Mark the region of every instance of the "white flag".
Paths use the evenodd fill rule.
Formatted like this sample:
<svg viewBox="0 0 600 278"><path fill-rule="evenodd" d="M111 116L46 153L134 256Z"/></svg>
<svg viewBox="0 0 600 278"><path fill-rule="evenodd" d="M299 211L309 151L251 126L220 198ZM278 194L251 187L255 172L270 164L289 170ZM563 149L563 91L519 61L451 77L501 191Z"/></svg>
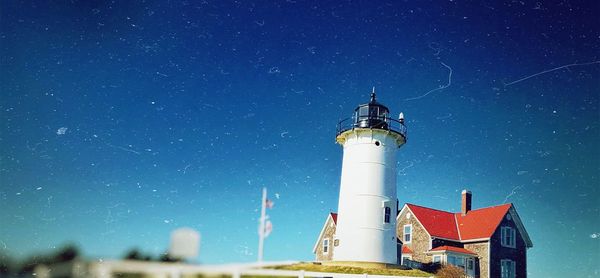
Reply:
<svg viewBox="0 0 600 278"><path fill-rule="evenodd" d="M268 237L272 231L273 227L271 221L267 220L265 224L265 226L264 237Z"/></svg>

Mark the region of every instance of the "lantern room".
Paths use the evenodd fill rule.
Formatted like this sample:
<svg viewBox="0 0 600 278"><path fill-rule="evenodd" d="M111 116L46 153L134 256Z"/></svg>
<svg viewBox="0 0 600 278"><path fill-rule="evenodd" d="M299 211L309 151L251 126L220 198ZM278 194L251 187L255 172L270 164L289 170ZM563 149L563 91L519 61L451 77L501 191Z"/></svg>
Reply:
<svg viewBox="0 0 600 278"><path fill-rule="evenodd" d="M370 101L367 103L359 105L355 110L351 118L344 119L339 122L338 125L336 137L349 130L360 129L378 129L392 132L400 136L402 141L406 141L406 127L404 124L404 117L403 113L400 113L398 119L393 119L390 115L389 109L384 105L376 101L376 95L374 91L371 94Z"/></svg>
<svg viewBox="0 0 600 278"><path fill-rule="evenodd" d="M370 99L369 103L359 105L355 110L354 119L355 120L354 125L355 127L366 128L376 128L387 129L389 125L389 109L385 106L377 102L375 93L373 92Z"/></svg>

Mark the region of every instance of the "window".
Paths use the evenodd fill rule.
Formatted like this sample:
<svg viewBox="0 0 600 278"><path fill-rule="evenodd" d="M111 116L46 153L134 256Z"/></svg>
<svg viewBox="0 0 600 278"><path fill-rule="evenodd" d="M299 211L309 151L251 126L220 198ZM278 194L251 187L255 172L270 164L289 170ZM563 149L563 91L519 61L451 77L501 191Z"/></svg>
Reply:
<svg viewBox="0 0 600 278"><path fill-rule="evenodd" d="M402 255L401 260L401 265L409 266L407 265L409 265L409 261L412 260L412 255Z"/></svg>
<svg viewBox="0 0 600 278"><path fill-rule="evenodd" d="M409 243L411 242L412 234L412 225L408 224L409 225L404 225L404 243Z"/></svg>
<svg viewBox="0 0 600 278"><path fill-rule="evenodd" d="M461 257L457 257L456 260L456 266L464 269L465 267L465 258Z"/></svg>
<svg viewBox="0 0 600 278"><path fill-rule="evenodd" d="M440 255L434 255L433 258L433 263L441 263L442 256Z"/></svg>
<svg viewBox="0 0 600 278"><path fill-rule="evenodd" d="M390 223L391 208L386 206L384 210L384 223Z"/></svg>
<svg viewBox="0 0 600 278"><path fill-rule="evenodd" d="M369 113L369 108L366 106L364 106L359 108L359 114L358 112L359 119L363 117L368 117Z"/></svg>
<svg viewBox="0 0 600 278"><path fill-rule="evenodd" d="M329 239L324 239L323 242L323 254L328 254L329 250Z"/></svg>
<svg viewBox="0 0 600 278"><path fill-rule="evenodd" d="M449 264L462 268L466 267L465 266L465 259L464 257L448 255L447 260L448 258L448 264Z"/></svg>
<svg viewBox="0 0 600 278"><path fill-rule="evenodd" d="M514 261L510 260L501 260L501 278L515 278L516 274L516 264Z"/></svg>
<svg viewBox="0 0 600 278"><path fill-rule="evenodd" d="M472 259L468 259L467 262L467 269L469 270L473 270L474 268L474 260Z"/></svg>
<svg viewBox="0 0 600 278"><path fill-rule="evenodd" d="M505 247L508 247L515 248L516 244L516 233L515 229L511 227L505 226L506 227L501 227L501 245Z"/></svg>

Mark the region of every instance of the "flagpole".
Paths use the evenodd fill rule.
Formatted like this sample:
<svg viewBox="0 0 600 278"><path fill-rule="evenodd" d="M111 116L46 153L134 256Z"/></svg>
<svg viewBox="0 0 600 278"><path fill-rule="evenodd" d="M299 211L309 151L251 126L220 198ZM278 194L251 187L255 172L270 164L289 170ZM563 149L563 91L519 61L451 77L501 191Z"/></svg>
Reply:
<svg viewBox="0 0 600 278"><path fill-rule="evenodd" d="M266 205L267 191L266 187L263 187L262 194L261 208L261 212L259 228L259 236L258 257L258 263L262 262L263 258L264 238L265 227L266 209Z"/></svg>

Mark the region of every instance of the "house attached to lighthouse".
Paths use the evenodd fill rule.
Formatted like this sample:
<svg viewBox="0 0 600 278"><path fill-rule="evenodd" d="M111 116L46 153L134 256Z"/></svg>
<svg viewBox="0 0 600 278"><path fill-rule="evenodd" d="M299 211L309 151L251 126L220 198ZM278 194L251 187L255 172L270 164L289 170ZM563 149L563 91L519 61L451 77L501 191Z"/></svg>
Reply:
<svg viewBox="0 0 600 278"><path fill-rule="evenodd" d="M397 250L396 217L398 209L398 203L396 189L396 152L406 141L406 130L402 113L398 120L389 117L390 113L387 107L377 102L374 90L370 101L357 107L352 117L342 121L338 125L336 140L343 148L343 157L340 186L338 213L332 220L336 222L336 229L333 242L326 242L336 249L332 257L332 261L343 262L363 262L389 264L396 264L398 260Z"/></svg>

